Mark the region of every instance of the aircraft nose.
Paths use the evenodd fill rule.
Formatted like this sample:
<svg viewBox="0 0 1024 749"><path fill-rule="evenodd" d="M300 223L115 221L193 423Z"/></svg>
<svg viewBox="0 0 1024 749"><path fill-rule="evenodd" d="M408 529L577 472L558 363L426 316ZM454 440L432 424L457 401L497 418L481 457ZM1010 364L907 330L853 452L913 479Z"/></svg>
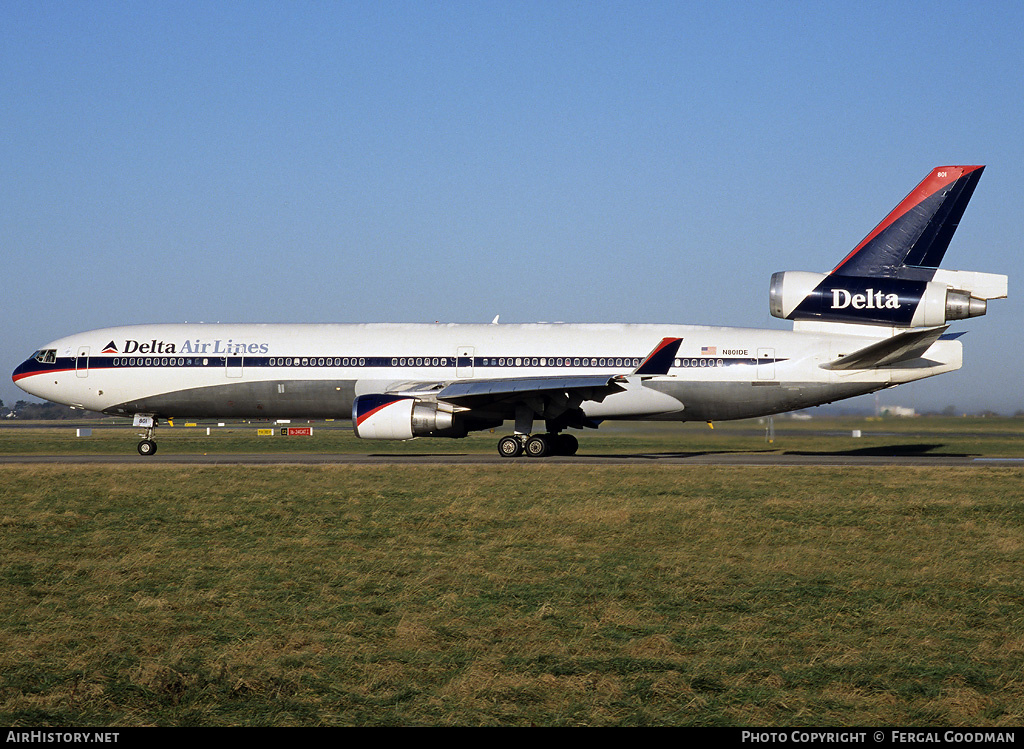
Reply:
<svg viewBox="0 0 1024 749"><path fill-rule="evenodd" d="M20 364L12 373L12 381L22 390L36 397L47 398L43 385L45 381L41 375L51 369L33 355Z"/></svg>
<svg viewBox="0 0 1024 749"><path fill-rule="evenodd" d="M12 373L12 381L20 386L19 381L28 376L33 372L31 366L34 361L30 358L21 363Z"/></svg>

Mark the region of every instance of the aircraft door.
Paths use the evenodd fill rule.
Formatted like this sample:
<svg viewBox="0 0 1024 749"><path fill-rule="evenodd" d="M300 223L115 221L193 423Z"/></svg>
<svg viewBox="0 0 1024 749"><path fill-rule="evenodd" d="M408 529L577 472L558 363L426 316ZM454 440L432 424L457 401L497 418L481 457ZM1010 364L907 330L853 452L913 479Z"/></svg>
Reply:
<svg viewBox="0 0 1024 749"><path fill-rule="evenodd" d="M230 357L225 357L226 367L226 376L230 378L240 378L243 374L243 370L244 356Z"/></svg>
<svg viewBox="0 0 1024 749"><path fill-rule="evenodd" d="M475 347L471 346L460 346L457 350L456 377L465 377L472 377L474 373L474 363Z"/></svg>
<svg viewBox="0 0 1024 749"><path fill-rule="evenodd" d="M775 364L776 360L774 348L757 348L757 376L758 380L775 380Z"/></svg>
<svg viewBox="0 0 1024 749"><path fill-rule="evenodd" d="M80 378L88 378L89 365L90 346L80 346L77 351L76 358L76 376Z"/></svg>

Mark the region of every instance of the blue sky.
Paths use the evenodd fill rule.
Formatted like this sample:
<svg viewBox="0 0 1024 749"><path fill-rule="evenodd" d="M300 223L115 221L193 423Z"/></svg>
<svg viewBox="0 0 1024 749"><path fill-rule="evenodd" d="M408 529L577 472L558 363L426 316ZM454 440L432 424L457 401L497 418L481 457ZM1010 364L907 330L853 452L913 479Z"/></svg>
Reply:
<svg viewBox="0 0 1024 749"><path fill-rule="evenodd" d="M949 268L1007 273L1011 298L991 303L989 316L953 325L968 332L962 371L886 393L883 401L922 408L1024 410L1021 296L1014 293L1024 272L1020 241L1024 153L1024 4L1017 2L217 2L7 2L0 9L0 247L6 281L0 300L0 364L6 373L42 344L72 332L127 323L191 321L491 321L668 322L786 328L768 314L768 279L775 270L828 271L937 164L989 165L943 264ZM26 396L4 376L0 396L8 404Z"/></svg>

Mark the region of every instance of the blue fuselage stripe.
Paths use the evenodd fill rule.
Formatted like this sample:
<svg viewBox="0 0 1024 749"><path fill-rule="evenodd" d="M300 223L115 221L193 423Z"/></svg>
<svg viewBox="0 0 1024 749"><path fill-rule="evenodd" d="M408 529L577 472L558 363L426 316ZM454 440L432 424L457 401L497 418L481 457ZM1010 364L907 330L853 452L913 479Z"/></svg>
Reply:
<svg viewBox="0 0 1024 749"><path fill-rule="evenodd" d="M291 368L337 368L348 369L415 368L449 369L467 367L492 371L504 369L539 368L554 370L573 368L626 369L639 366L642 357L538 357L534 356L480 357L430 356L307 357L229 356L186 357L178 356L123 356L93 356L83 363L72 357L61 357L52 362L41 363L32 359L26 361L15 370L15 379L42 374L86 369L90 371L147 368L228 368L232 367L283 370ZM758 365L756 357L720 357L704 355L675 357L672 368L679 369Z"/></svg>

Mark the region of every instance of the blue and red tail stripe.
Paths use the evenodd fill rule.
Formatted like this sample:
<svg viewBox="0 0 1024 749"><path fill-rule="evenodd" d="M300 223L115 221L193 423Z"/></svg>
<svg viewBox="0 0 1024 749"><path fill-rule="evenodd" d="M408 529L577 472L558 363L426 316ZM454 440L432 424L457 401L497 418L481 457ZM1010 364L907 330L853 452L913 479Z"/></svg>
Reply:
<svg viewBox="0 0 1024 749"><path fill-rule="evenodd" d="M940 264L984 169L983 165L936 167L906 198L833 269L830 275L872 277L909 278L926 281Z"/></svg>

